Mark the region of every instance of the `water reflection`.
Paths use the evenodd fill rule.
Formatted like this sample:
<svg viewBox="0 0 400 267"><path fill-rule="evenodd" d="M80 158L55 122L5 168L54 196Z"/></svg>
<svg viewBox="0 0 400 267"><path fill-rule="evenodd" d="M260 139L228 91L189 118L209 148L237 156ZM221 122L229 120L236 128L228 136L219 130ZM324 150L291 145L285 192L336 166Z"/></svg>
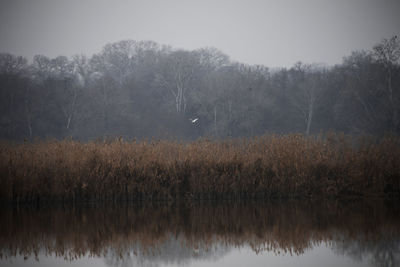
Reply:
<svg viewBox="0 0 400 267"><path fill-rule="evenodd" d="M83 257L102 257L107 266L155 266L167 264L180 264L187 265L191 262L199 260L211 260L218 261L237 248L250 248L256 254L274 253L280 255L300 255L322 245L328 245L336 254L346 256L358 261L368 261L371 266L400 266L400 208L394 203L375 200L342 202L336 201L253 203L229 204L173 204L90 206L0 209L0 255L2 260L36 257L40 255L50 255L71 260L79 259Z"/></svg>
<svg viewBox="0 0 400 267"><path fill-rule="evenodd" d="M338 240L333 243L333 248L336 253L350 257L356 261L360 261L366 259L370 262L372 266L400 266L400 240L398 236L391 236L390 234L383 231L377 240L366 240L361 236L354 240L342 239L344 240Z"/></svg>
<svg viewBox="0 0 400 267"><path fill-rule="evenodd" d="M207 260L216 261L223 257L231 249L228 245L224 244L217 240L209 245L199 244L195 247L186 243L185 237L181 235L177 237L171 235L157 245L157 247L142 249L139 243L131 247L132 253L127 253L123 255L119 255L109 251L105 257L105 262L107 266L159 266L167 264L174 265L189 265L192 261Z"/></svg>

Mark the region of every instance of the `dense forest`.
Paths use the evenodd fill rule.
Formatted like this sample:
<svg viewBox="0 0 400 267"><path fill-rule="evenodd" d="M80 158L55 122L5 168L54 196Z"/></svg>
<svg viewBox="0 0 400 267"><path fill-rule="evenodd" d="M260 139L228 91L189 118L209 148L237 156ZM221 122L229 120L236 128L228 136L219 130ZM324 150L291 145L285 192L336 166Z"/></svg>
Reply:
<svg viewBox="0 0 400 267"><path fill-rule="evenodd" d="M25 57L4 53L0 53L0 139L20 141L49 138L63 139L69 137L79 140L90 140L107 137L174 139L192 140L202 136L214 138L247 137L271 133L285 134L299 132L307 135L332 130L356 135L365 134L380 136L387 132L400 133L400 42L395 35L378 43L368 51L356 51L343 58L343 62L335 66L297 63L291 68L270 69L264 66L235 63L224 53L214 48L204 48L191 51L176 49L150 41L140 41L126 40L105 45L101 52L89 57L79 55L69 58L62 56L51 58L37 54L30 63Z"/></svg>

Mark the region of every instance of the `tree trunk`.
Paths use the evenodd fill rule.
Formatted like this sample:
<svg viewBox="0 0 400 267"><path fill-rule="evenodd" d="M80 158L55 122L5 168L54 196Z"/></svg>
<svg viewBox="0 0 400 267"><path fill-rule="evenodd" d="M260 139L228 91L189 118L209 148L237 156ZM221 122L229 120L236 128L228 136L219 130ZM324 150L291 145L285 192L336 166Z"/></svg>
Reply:
<svg viewBox="0 0 400 267"><path fill-rule="evenodd" d="M217 107L215 104L214 109L214 125L215 137L219 136L218 135L217 128Z"/></svg>
<svg viewBox="0 0 400 267"><path fill-rule="evenodd" d="M391 129L394 133L397 130L398 122L397 110L393 99L392 77L392 71L390 65L387 69L387 80L388 90L390 105L391 123Z"/></svg>
<svg viewBox="0 0 400 267"><path fill-rule="evenodd" d="M313 82L311 89L309 92L309 99L307 115L307 120L306 133L304 134L308 135L310 134L310 130L313 117L314 109L317 96L316 95L316 87L315 80L311 81Z"/></svg>
<svg viewBox="0 0 400 267"><path fill-rule="evenodd" d="M314 109L314 100L311 100L309 104L309 106L307 118L307 123L306 130L305 134L308 135L309 135L310 131L310 129L312 121Z"/></svg>

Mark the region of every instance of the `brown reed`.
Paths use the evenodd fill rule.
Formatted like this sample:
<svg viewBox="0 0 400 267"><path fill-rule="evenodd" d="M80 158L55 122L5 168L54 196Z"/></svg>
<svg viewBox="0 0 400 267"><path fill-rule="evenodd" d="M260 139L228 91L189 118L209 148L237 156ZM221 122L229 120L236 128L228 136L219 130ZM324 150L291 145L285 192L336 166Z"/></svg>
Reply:
<svg viewBox="0 0 400 267"><path fill-rule="evenodd" d="M71 140L14 144L0 143L0 197L3 201L22 202L59 201L70 202L83 201L165 199L203 199L284 198L400 196L400 139L395 136L387 136L379 140L365 137L353 138L338 134L330 134L308 137L298 134L280 136L276 135L268 135L251 139L234 139L222 141L214 141L203 139L194 142L154 141L129 142L119 139L112 141L83 143Z"/></svg>

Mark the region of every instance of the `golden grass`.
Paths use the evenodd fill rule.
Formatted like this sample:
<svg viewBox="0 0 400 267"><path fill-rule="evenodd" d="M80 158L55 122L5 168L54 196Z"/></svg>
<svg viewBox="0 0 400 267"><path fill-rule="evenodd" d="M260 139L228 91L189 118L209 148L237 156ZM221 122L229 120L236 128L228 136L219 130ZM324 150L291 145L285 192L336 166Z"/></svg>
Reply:
<svg viewBox="0 0 400 267"><path fill-rule="evenodd" d="M17 202L50 201L124 200L189 198L194 199L222 199L299 197L374 196L400 196L400 138L393 136L387 136L378 141L362 137L356 140L345 136L331 133L326 136L308 137L299 134L283 136L271 135L248 139L235 139L224 141L199 140L195 142L185 143L166 141L153 141L129 142L119 139L109 142L95 142L83 143L71 140L15 144L4 143L0 145L0 196L1 200Z"/></svg>

